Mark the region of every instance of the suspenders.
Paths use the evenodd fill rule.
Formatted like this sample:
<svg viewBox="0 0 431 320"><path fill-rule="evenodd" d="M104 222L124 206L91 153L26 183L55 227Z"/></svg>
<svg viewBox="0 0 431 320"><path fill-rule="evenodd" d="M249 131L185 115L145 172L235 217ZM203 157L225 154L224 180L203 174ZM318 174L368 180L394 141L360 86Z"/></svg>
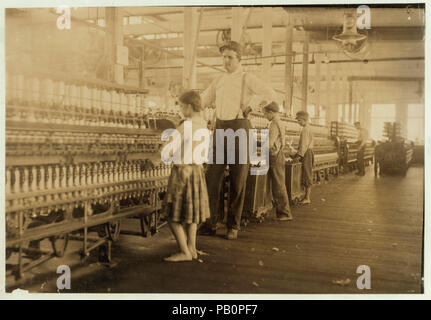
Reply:
<svg viewBox="0 0 431 320"><path fill-rule="evenodd" d="M241 88L240 91L240 108L238 113L236 117L236 119L242 119L240 117L243 112L245 108L243 105L244 101L244 95L245 77L246 73L244 71L242 74Z"/></svg>

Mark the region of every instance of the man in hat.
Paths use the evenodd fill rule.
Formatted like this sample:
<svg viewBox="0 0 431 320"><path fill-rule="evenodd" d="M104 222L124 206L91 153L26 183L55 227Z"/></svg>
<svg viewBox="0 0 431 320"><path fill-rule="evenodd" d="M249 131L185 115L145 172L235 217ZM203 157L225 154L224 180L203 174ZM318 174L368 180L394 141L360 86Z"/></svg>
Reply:
<svg viewBox="0 0 431 320"><path fill-rule="evenodd" d="M306 193L304 199L299 203L304 204L311 204L311 198L310 200L312 181L313 183L312 169L314 164L313 143L313 135L310 128L309 123L309 114L304 111L300 111L296 113L296 119L301 127L302 125L297 153L292 157L296 158L300 158L302 165L302 183L305 189Z"/></svg>
<svg viewBox="0 0 431 320"><path fill-rule="evenodd" d="M360 122L355 122L354 124L356 129L358 130L359 136L357 143L358 144L357 159L358 173L357 171L356 175L363 176L365 175L365 169L364 156L366 144L369 138L368 132L369 131L364 128L362 128Z"/></svg>
<svg viewBox="0 0 431 320"><path fill-rule="evenodd" d="M265 82L259 79L252 74L243 72L240 62L242 50L240 45L236 41L231 41L219 48L223 58L224 67L227 72L217 77L201 95L203 107L209 107L215 104L215 128L224 130L231 129L235 132L240 129L245 129L247 133L251 126L250 121L246 119L248 114L251 110L249 103L255 94L263 98L261 105L265 105L263 101L276 101L276 94ZM224 145L224 156L228 149L235 149L235 164L229 164L229 172L231 183L230 188L231 192L227 220L227 239L236 239L240 225L245 195L246 183L249 167L249 163L239 163L239 139L235 139L235 145L229 146ZM217 222L219 218L220 195L226 164L226 160L223 164L210 164L206 174L208 188L211 216L210 223L201 227L199 233L215 235ZM214 146L221 145L216 140L216 135L214 135ZM215 154L216 148L213 148L214 163L216 158ZM248 141L245 148L248 156Z"/></svg>
<svg viewBox="0 0 431 320"><path fill-rule="evenodd" d="M269 130L269 164L268 177L270 178L272 186L272 194L276 207L277 219L283 221L288 220L292 220L292 216L289 204L288 195L285 182L285 159L283 151L285 144L285 131L279 119L279 107L277 103L273 102L264 107L264 113L266 118L270 121Z"/></svg>

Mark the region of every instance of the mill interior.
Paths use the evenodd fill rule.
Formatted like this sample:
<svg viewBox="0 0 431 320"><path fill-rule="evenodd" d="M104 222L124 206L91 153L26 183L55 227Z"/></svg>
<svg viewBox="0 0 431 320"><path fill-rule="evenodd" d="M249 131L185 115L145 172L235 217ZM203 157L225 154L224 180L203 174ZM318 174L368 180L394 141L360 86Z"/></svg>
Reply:
<svg viewBox="0 0 431 320"><path fill-rule="evenodd" d="M370 266L373 282L367 293L420 293L423 288L422 246L423 241L424 143L425 10L423 5L392 6L178 7L102 7L6 8L6 168L6 268L8 289L23 287L35 292L57 292L57 265L70 265L77 280L68 292L205 293L362 293L356 283L358 265ZM234 241L224 240L219 229L217 237L198 236L199 258L190 263L172 264L162 262L161 258L173 250L175 242L169 231L164 201L173 165L161 161L162 132L180 125L183 116L179 99L186 90L203 94L215 79L226 72L220 48L231 41L239 43L242 49L240 62L243 70L269 85L274 91L286 143L283 147L286 188L294 219L290 221L276 221L272 186L268 175L248 175L239 237ZM314 141L312 173L313 191L310 205L300 205L306 191L301 184L302 164L289 151L299 147L301 127L295 117L299 111L307 112ZM247 117L253 129L266 129L269 124L258 94L247 103L251 111ZM232 177L227 169L221 192L219 225L223 227L229 215ZM216 104L205 108L200 114L212 129L215 124ZM361 132L354 126L358 122L369 134L362 147L357 145ZM365 167L365 176L354 175L361 161Z"/></svg>

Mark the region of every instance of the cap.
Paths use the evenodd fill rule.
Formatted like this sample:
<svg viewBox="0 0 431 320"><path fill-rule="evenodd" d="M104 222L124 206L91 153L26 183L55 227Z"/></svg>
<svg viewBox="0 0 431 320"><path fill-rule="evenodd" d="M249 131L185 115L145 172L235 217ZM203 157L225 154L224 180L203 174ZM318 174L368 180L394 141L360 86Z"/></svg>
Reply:
<svg viewBox="0 0 431 320"><path fill-rule="evenodd" d="M265 111L278 112L279 112L279 107L277 103L275 102L271 102L271 103L265 106L264 109Z"/></svg>
<svg viewBox="0 0 431 320"><path fill-rule="evenodd" d="M240 58L242 54L242 49L240 44L235 41L228 41L219 48L220 53L222 53L225 49L231 50L237 53L238 57Z"/></svg>
<svg viewBox="0 0 431 320"><path fill-rule="evenodd" d="M307 121L309 118L309 114L307 112L303 111L300 111L296 113L296 119L302 119Z"/></svg>

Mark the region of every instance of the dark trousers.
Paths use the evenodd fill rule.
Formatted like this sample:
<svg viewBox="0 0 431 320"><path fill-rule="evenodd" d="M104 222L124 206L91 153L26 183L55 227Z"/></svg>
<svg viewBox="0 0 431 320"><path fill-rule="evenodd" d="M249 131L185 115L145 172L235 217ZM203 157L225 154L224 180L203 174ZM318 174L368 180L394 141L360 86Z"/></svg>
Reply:
<svg viewBox="0 0 431 320"><path fill-rule="evenodd" d="M235 164L229 164L230 186L230 198L227 217L227 228L240 230L241 217L243 209L246 187L246 183L249 170L248 155L248 138L247 139L247 164L238 164L239 160L239 139L235 139L235 146L227 146L226 139L224 145L224 164L216 164L216 137L214 134L213 153L213 164L209 164L206 174L206 179L208 190L211 218L208 226L214 229L220 217L221 212L220 203L221 189L224 178L224 175L227 162L227 149L235 147ZM235 131L241 128L245 129L247 133L247 138L250 125L249 120L240 119L226 121L216 120L216 129L231 129Z"/></svg>
<svg viewBox="0 0 431 320"><path fill-rule="evenodd" d="M313 174L314 158L314 154L312 149L308 149L305 153L303 158L302 159L302 183L305 188L311 187L313 183Z"/></svg>
<svg viewBox="0 0 431 320"><path fill-rule="evenodd" d="M365 165L364 160L365 146L362 146L364 147L358 149L357 155L357 159L358 173L361 174L365 174Z"/></svg>
<svg viewBox="0 0 431 320"><path fill-rule="evenodd" d="M289 202L288 195L285 182L285 159L283 154L281 151L275 156L270 156L270 164L268 172L268 176L271 181L272 187L272 194L276 207L277 215L281 214L290 215L290 207Z"/></svg>

